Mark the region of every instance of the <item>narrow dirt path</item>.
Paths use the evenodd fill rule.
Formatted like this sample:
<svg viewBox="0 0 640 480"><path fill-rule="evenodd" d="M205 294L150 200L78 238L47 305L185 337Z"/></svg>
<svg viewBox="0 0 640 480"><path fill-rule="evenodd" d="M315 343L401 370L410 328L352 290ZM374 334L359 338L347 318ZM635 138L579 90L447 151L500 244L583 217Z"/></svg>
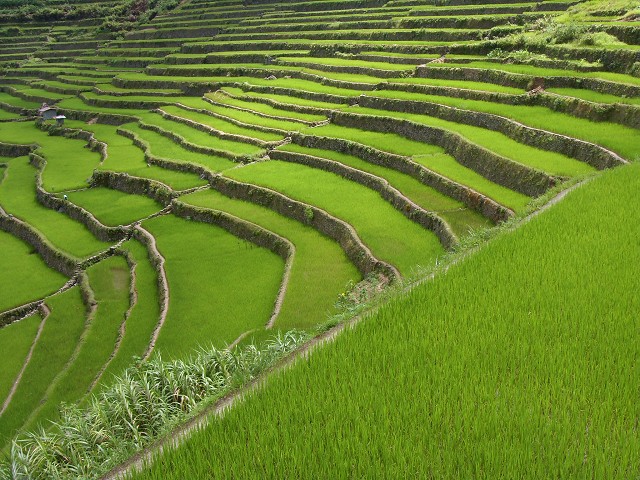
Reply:
<svg viewBox="0 0 640 480"><path fill-rule="evenodd" d="M284 273L271 316L265 327L267 329L272 329L279 314L287 292L293 264L295 258L296 250L295 246L289 240L282 238L288 243L290 247L289 249L290 253L285 263Z"/></svg>
<svg viewBox="0 0 640 480"><path fill-rule="evenodd" d="M31 360L32 356L48 318L50 314L50 310L47 305L43 303L39 308L42 318L36 334L21 369L12 385L11 389L0 410L0 418L8 407L22 379L24 373ZM35 315L35 311L31 313Z"/></svg>
<svg viewBox="0 0 640 480"><path fill-rule="evenodd" d="M161 300L159 320L152 334L149 345L142 358L146 360L151 356L161 330L166 320L169 308L169 299L170 295L169 286L164 265L166 261L159 251L157 247L156 241L154 236L140 225L136 225L135 229L141 233L148 241L147 245L153 257L157 259L157 264L156 269L159 275L158 280L160 288L160 292Z"/></svg>
<svg viewBox="0 0 640 480"><path fill-rule="evenodd" d="M253 332L257 330L253 329L243 333L230 344L225 349L230 350L234 348L245 338Z"/></svg>

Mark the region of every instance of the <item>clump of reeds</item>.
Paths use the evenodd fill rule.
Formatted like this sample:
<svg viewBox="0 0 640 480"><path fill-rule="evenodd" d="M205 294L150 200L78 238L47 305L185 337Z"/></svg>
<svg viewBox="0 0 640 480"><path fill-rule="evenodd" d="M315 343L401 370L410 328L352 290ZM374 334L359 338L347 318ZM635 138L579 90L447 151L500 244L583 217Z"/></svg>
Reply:
<svg viewBox="0 0 640 480"><path fill-rule="evenodd" d="M0 479L38 479L91 478L104 471L116 461L149 443L205 400L219 397L231 389L249 381L284 355L294 350L307 339L307 334L296 331L290 331L283 334L279 333L260 348L253 344L233 349L202 348L186 360L163 361L160 355L131 367L113 382L112 386L91 398L85 405L63 405L59 422L24 434L13 441L9 460L0 464Z"/></svg>

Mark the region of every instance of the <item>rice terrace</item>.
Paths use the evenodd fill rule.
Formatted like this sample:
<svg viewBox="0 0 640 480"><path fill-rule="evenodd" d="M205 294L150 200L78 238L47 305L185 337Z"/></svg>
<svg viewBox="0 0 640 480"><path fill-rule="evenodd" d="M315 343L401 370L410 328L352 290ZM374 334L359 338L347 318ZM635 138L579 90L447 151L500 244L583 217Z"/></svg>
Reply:
<svg viewBox="0 0 640 480"><path fill-rule="evenodd" d="M0 0L0 479L399 478L522 478L639 479L640 463L640 0Z"/></svg>

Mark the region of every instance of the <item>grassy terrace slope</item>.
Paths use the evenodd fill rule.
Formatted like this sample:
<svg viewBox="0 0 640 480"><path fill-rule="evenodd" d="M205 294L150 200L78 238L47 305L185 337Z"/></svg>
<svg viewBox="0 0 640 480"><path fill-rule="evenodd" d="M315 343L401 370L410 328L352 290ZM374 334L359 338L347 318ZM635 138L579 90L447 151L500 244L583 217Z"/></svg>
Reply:
<svg viewBox="0 0 640 480"><path fill-rule="evenodd" d="M633 334L636 318L627 314L640 308L639 300L633 293L640 285L634 271L625 265L640 263L640 251L635 234L640 217L636 192L640 186L640 164L610 172L571 193L559 204L518 229L504 234L434 280L426 282L380 307L356 329L349 330L291 370L271 377L265 389L251 396L174 451L165 453L152 468L132 477L138 479L271 476L280 477L325 478L329 476L368 478L389 477L484 478L515 477L519 478L562 477L628 478L636 474L640 444L634 427L637 409L633 400L639 371L636 362L640 350ZM229 456L218 445L235 453Z"/></svg>
<svg viewBox="0 0 640 480"><path fill-rule="evenodd" d="M89 405L89 395L120 387L114 377L136 361L184 360L199 346L245 345L295 327L311 334L342 320L386 287L418 279L464 246L491 235L485 232L535 209L547 193L620 166L623 173L608 173L571 197L593 194L593 198L551 211L515 233L504 236L442 278L381 309L380 319L345 337L320 357L324 363L342 347L358 361L310 371L314 389L296 387L295 403L333 397L337 417L324 416L326 430L281 423L283 438L265 428L263 440L243 442L241 428L228 441L241 443L243 454L263 459L262 441L283 445L292 470L265 461L259 476L330 476L322 465L331 465L345 476L369 476L359 442L372 444L368 455L399 468L389 476L411 476L400 464L423 476L496 476L498 464L519 475L534 461L520 450L535 429L540 462L556 477L572 476L572 455L580 453L591 476L625 475L596 462L595 444L607 440L601 421L617 426L598 371L586 378L592 356L573 361L569 345L601 355L603 370L611 359L586 340L591 328L607 337L602 345L633 346L615 338L635 306L626 297L632 277L610 294L621 305L611 307L594 281L578 288L578 279L603 279L611 290L628 272L609 278L620 256L631 269L634 253L620 252L629 231L621 231L608 265L586 245L589 238L607 246L614 238L579 226L615 221L622 212L635 215L632 199L615 192L606 217L600 218L599 185L630 180L640 155L640 28L637 5L630 0L582 0L468 2L461 0L37 0L0 0L0 348L10 345L0 373L0 452L9 453L12 439L60 417L60 402ZM334 463L317 462L294 442L294 432L321 445ZM73 477L88 467L96 477L117 460L105 444L103 459L60 474ZM45 101L66 117L63 126L33 119ZM130 452L153 440L160 430L114 443ZM624 467L628 451L612 451L624 440L621 433L601 451ZM230 455L213 468L222 477L236 470ZM206 435L220 435L242 416L235 413ZM577 439L569 416L582 420L586 437ZM349 393L332 372L357 379ZM508 462L496 456L498 443L512 447ZM298 407L317 423L326 410ZM276 410L278 388L260 395ZM390 400L369 406L375 388ZM368 420L349 424L349 414L361 410ZM423 419L424 435L419 436L410 415ZM253 461L248 460L235 476L247 477ZM296 372L279 385L303 381ZM554 242L541 245L542 228ZM477 386L461 381L464 370ZM558 370L557 382L547 381L553 369ZM372 377L377 370L395 382ZM504 423L514 413L521 424ZM417 400L404 410L402 398ZM82 453L56 456L85 459ZM417 465L408 457L432 460ZM567 282L554 283L560 271ZM569 399L565 391L584 392ZM579 315L590 320L574 326ZM8 464L0 462L1 480ZM568 450L566 464L557 459Z"/></svg>

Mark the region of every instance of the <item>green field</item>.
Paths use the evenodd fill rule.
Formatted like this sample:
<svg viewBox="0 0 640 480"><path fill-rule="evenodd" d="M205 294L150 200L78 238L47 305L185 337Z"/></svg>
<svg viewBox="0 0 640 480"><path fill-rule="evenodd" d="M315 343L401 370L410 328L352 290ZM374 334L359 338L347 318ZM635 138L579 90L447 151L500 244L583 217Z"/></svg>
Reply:
<svg viewBox="0 0 640 480"><path fill-rule="evenodd" d="M282 275L282 260L274 254L235 237L217 227L173 217L164 217L145 221L144 225L158 240L158 248L167 261L167 272L172 301L167 319L158 340L157 348L174 356L183 355L202 345L213 344L219 347L232 342L247 330L263 327L269 318ZM189 240L184 242L185 234Z"/></svg>
<svg viewBox="0 0 640 480"><path fill-rule="evenodd" d="M638 2L627 0L528 1L406 0L152 0L0 0L0 351L6 354L0 372L0 478L129 478L128 457L147 447L159 460L136 474L139 478L634 478L638 476L634 323L637 306L637 163L640 158L640 28ZM170 433L214 409L216 400L256 379L266 369L264 386L198 433ZM320 343L356 319L366 319L285 372L273 363L305 342ZM174 435L186 443L176 449L160 446Z"/></svg>
<svg viewBox="0 0 640 480"><path fill-rule="evenodd" d="M377 478L382 471L391 476L494 478L506 475L521 478L545 477L551 472L560 477L626 478L636 471L640 447L633 423L637 412L633 401L638 345L628 333L636 321L628 312L639 308L637 297L628 297L629 288L639 282L627 263L640 261L633 234L637 214L616 207L619 201L636 204L639 168L635 165L603 176L572 194L559 205L515 231L503 235L443 275L393 299L355 328L292 369L274 376L262 392L256 393L173 452L166 452L153 468L132 477L138 479L199 478L206 475L247 477L265 475L319 478L328 476ZM588 281L582 273L589 270L599 281ZM215 446L222 444L236 453L229 455Z"/></svg>
<svg viewBox="0 0 640 480"><path fill-rule="evenodd" d="M55 291L65 283L66 279L63 275L49 268L29 245L17 239L4 231L0 231L0 248L2 252L0 259L0 271L7 272L12 272L12 276L4 275L0 278L0 310L4 311L43 297Z"/></svg>

